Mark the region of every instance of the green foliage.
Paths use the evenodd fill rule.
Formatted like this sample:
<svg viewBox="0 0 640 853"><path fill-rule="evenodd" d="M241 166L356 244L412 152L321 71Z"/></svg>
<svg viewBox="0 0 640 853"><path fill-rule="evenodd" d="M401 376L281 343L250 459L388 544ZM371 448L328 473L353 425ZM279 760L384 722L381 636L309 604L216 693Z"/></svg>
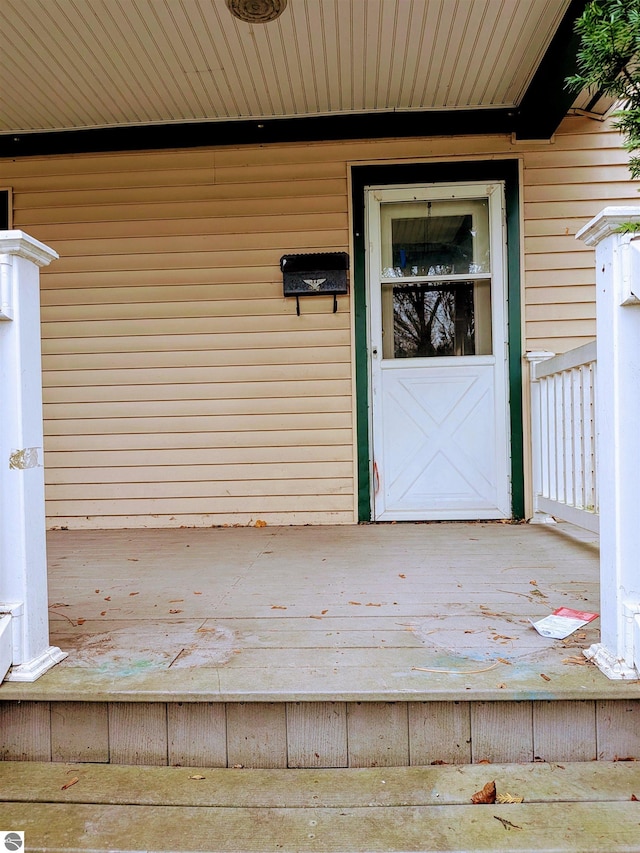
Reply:
<svg viewBox="0 0 640 853"><path fill-rule="evenodd" d="M575 30L581 39L577 59L579 73L567 79L568 88L577 91L587 89L594 94L598 92L614 97L621 102L621 108L615 114L615 125L625 137L625 147L632 155L640 150L640 0L592 0L576 23ZM633 178L640 178L640 155L630 157L630 170Z"/></svg>
<svg viewBox="0 0 640 853"><path fill-rule="evenodd" d="M630 222L624 222L619 224L615 230L616 232L624 234L636 233L640 231L640 222L628 221Z"/></svg>

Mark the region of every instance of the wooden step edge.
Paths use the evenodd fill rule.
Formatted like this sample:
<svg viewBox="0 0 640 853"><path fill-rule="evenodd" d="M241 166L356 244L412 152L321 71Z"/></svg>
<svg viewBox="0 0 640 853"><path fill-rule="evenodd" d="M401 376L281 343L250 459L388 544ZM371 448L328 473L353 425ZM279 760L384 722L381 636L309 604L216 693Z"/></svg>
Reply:
<svg viewBox="0 0 640 853"><path fill-rule="evenodd" d="M0 797L7 802L83 803L87 804L289 808L464 805L488 782L495 782L497 794L523 798L526 803L577 802L631 802L634 796L640 797L640 762L598 762L450 765L374 768L318 769L252 769L200 768L0 761Z"/></svg>
<svg viewBox="0 0 640 853"><path fill-rule="evenodd" d="M174 853L274 853L421 853L484 851L488 853L560 853L579 850L583 853L626 853L640 850L639 829L640 809L637 803L526 803L518 805L474 805L338 808L235 808L93 805L73 803L13 803L2 805L3 826L25 832L25 849L45 853L68 853L72 851Z"/></svg>

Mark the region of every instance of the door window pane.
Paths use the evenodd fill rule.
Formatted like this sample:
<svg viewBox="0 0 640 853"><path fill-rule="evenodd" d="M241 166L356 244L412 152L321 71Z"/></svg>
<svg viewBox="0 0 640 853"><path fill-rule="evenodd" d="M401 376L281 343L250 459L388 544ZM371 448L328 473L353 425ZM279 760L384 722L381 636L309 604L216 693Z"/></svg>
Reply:
<svg viewBox="0 0 640 853"><path fill-rule="evenodd" d="M491 353L490 321L488 325L489 334L481 334L477 322L478 317L483 318L488 313L490 319L490 282L457 281L434 284L419 283L413 284L383 285L383 358L406 358L479 355Z"/></svg>
<svg viewBox="0 0 640 853"><path fill-rule="evenodd" d="M386 203L381 204L382 250L382 277L395 277L490 273L488 198L480 199L467 199Z"/></svg>

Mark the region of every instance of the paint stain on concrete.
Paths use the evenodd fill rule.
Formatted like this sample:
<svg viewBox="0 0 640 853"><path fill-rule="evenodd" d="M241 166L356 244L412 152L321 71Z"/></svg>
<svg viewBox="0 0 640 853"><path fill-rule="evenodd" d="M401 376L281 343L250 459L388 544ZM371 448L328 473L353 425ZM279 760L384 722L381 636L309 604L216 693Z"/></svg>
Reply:
<svg viewBox="0 0 640 853"><path fill-rule="evenodd" d="M129 625L119 626L108 632L80 634L65 640L65 648L69 653L66 666L98 669L102 672L122 675L135 675L151 669L158 669L224 666L232 657L236 642L235 632L220 626L213 626L201 631L197 624L167 624L163 625L133 623Z"/></svg>

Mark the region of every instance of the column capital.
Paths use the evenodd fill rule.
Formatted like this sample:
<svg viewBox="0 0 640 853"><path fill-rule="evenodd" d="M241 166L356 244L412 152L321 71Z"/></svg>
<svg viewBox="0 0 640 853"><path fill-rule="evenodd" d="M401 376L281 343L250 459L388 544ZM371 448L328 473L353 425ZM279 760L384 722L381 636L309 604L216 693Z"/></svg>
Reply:
<svg viewBox="0 0 640 853"><path fill-rule="evenodd" d="M576 239L581 240L590 246L595 246L609 236L616 233L622 224L637 221L640 228L640 206L614 206L606 207L581 229L576 233ZM618 234L622 238L631 239L635 234Z"/></svg>
<svg viewBox="0 0 640 853"><path fill-rule="evenodd" d="M59 257L54 250L20 230L0 230L0 255L9 255L21 257L31 261L40 267L48 265Z"/></svg>

